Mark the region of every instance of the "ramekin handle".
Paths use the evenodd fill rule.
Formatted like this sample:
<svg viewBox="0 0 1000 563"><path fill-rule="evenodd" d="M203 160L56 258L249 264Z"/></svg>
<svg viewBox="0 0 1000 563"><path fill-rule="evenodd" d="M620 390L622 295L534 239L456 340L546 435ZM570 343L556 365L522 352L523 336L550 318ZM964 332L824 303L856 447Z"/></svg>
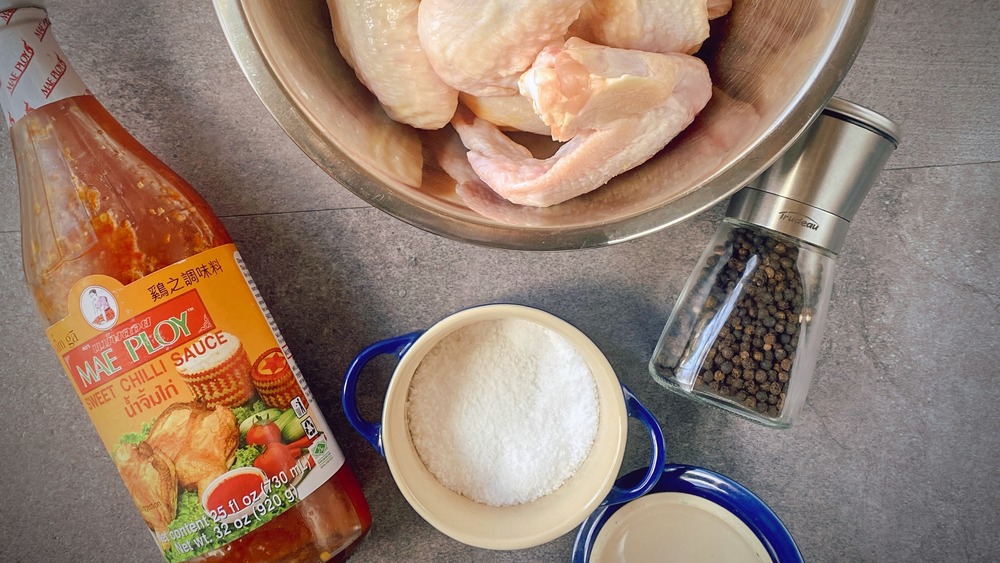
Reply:
<svg viewBox="0 0 1000 563"><path fill-rule="evenodd" d="M342 399L342 406L348 421L363 438L374 447L377 452L384 457L385 453L382 444L382 424L368 421L363 418L359 412L356 398L358 379L365 365L377 356L385 354L393 354L400 360L413 344L424 332L418 331L377 342L362 350L354 359L348 368L344 377Z"/></svg>
<svg viewBox="0 0 1000 563"><path fill-rule="evenodd" d="M666 447L664 435L658 421L653 415L635 396L628 388L622 385L628 415L636 419L646 427L651 441L651 458L648 470L639 483L630 488L621 488L617 486L613 486L611 491L601 504L608 506L628 502L640 497L656 485L663 471L665 460L665 453Z"/></svg>

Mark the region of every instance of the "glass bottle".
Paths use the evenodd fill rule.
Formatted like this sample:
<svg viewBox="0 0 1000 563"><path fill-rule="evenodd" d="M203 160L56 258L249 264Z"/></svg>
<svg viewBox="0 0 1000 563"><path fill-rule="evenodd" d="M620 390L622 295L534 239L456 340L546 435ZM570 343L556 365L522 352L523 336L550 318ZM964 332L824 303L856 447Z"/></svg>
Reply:
<svg viewBox="0 0 1000 563"><path fill-rule="evenodd" d="M48 329L49 338L152 533L168 561L324 561L345 559L367 532L372 522L365 498L224 227L196 191L132 137L88 91L56 43L45 10L0 1L0 62L3 79L0 101L9 125L20 191L24 274ZM270 425L273 433L248 434L250 427ZM250 443L252 435L272 435L268 442Z"/></svg>
<svg viewBox="0 0 1000 563"><path fill-rule="evenodd" d="M705 249L672 311L648 366L654 379L670 391L708 403L776 428L790 426L804 405L818 356L827 315L837 259L854 215L898 142L898 126L887 118L851 102L834 98L801 137L762 175L734 195L710 245Z"/></svg>

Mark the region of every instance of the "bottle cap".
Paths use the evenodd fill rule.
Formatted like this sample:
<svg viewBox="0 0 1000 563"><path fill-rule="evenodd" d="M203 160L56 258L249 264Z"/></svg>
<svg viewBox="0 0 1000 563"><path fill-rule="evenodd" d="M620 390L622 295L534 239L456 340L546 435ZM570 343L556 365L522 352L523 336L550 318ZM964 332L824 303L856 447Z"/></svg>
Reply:
<svg viewBox="0 0 1000 563"><path fill-rule="evenodd" d="M838 253L842 246L851 221L898 143L900 127L890 119L860 105L834 97L816 119L785 152L767 170L731 198L727 212L730 217L756 224Z"/></svg>

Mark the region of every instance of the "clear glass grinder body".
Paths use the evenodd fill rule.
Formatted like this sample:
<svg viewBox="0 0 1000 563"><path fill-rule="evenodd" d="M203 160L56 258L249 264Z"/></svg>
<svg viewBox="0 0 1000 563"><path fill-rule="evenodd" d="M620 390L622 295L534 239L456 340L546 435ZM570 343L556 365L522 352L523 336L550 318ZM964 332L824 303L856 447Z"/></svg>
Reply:
<svg viewBox="0 0 1000 563"><path fill-rule="evenodd" d="M677 387L728 409L779 425L792 419L802 404L810 382L808 372L816 361L820 339L813 335L822 333L828 306L835 260L829 253L748 223L726 218L720 226L711 244L698 263L696 276L689 281L667 323L653 363L654 377L663 384Z"/></svg>
<svg viewBox="0 0 1000 563"><path fill-rule="evenodd" d="M885 117L853 103L835 98L796 142L764 174L734 196L714 238L700 258L669 317L649 364L652 377L666 389L719 407L773 427L789 427L803 407L821 347L838 255L853 217L897 143L898 126Z"/></svg>
<svg viewBox="0 0 1000 563"><path fill-rule="evenodd" d="M25 279L49 328L47 334L159 547L168 561L324 561L345 559L372 525L367 502L221 222L194 189L135 140L84 87L56 43L43 9L0 4L0 57L4 79L1 100L10 131L20 190L22 243Z"/></svg>

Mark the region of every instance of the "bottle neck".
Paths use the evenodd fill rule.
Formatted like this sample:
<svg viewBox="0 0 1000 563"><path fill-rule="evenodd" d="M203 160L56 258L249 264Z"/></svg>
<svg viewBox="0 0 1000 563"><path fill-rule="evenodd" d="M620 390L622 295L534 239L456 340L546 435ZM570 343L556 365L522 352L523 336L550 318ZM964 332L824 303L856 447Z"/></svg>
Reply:
<svg viewBox="0 0 1000 563"><path fill-rule="evenodd" d="M69 64L65 55L57 43L45 10L31 7L5 9L0 12L0 104L9 127L26 114L47 104L71 97L90 94L84 83Z"/></svg>

